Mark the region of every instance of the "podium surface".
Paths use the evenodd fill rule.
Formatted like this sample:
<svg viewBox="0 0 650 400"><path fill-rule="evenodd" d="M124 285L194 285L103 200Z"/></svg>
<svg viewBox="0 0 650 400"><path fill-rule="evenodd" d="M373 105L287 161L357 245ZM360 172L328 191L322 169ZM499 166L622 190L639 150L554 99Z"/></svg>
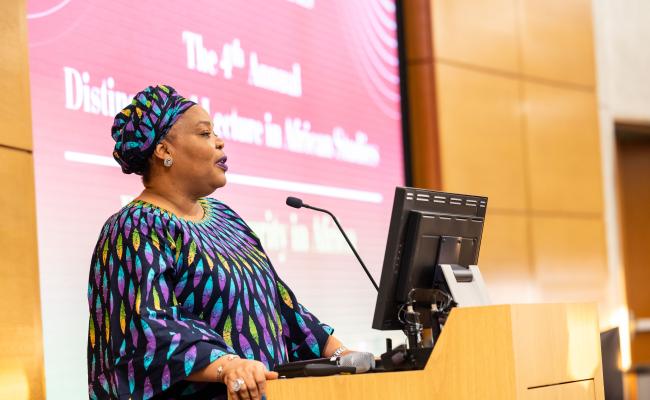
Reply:
<svg viewBox="0 0 650 400"><path fill-rule="evenodd" d="M412 371L375 373L287 379L267 382L267 400L376 399L525 399L538 400L545 399L604 400L599 330L596 306L591 304L528 304L457 308L452 311L424 370Z"/></svg>

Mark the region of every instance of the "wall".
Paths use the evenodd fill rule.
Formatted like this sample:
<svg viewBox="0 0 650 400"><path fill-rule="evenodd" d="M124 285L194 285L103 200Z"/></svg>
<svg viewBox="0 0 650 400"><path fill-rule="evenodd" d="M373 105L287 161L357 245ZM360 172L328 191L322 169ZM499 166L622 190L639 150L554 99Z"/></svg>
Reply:
<svg viewBox="0 0 650 400"><path fill-rule="evenodd" d="M430 2L417 1L430 16L431 54L427 59L425 49L421 49L421 71L431 66L433 78L410 75L409 91L434 92L428 117L434 120L430 134L437 135L441 188L446 191L489 196L489 208L479 263L495 302L548 302L593 301L599 303L604 322L617 312L618 286L612 287L607 257L594 47L591 1L585 0L551 0L542 2L533 0L438 0ZM414 158L414 178L421 167ZM413 52L419 46L409 41Z"/></svg>
<svg viewBox="0 0 650 400"><path fill-rule="evenodd" d="M0 40L3 44L0 48L0 92L4 94L0 98L0 179L3 189L0 193L0 246L2 252L0 259L0 313L3 317L0 321L0 399L41 399L44 395L43 361L36 235L36 227L31 125L27 47L27 31L24 0L0 2Z"/></svg>

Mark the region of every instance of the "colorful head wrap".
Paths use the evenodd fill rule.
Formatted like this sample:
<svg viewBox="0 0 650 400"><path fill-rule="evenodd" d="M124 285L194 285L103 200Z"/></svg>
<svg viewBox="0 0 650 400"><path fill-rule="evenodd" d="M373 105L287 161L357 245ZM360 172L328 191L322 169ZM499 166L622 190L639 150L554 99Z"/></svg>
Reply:
<svg viewBox="0 0 650 400"><path fill-rule="evenodd" d="M111 131L112 137L116 142L113 153L113 157L120 165L124 173L128 174L133 173L142 175L146 169L148 159L152 155L156 145L165 137L173 125L184 112L196 103L181 96L171 87L165 85L150 86L135 95L132 102L116 115Z"/></svg>

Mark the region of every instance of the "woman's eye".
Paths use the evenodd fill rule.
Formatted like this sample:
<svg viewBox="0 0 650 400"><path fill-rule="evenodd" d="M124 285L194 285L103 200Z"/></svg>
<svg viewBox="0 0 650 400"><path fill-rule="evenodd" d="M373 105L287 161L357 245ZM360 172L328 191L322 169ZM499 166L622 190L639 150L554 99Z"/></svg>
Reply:
<svg viewBox="0 0 650 400"><path fill-rule="evenodd" d="M204 132L200 135L205 136L209 136L213 133L209 132Z"/></svg>

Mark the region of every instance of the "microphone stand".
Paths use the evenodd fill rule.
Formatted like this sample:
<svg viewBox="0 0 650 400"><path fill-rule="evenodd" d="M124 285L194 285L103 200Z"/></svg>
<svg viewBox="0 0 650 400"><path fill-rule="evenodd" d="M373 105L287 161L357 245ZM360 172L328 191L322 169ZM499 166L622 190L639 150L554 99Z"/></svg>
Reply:
<svg viewBox="0 0 650 400"><path fill-rule="evenodd" d="M335 216L330 211L320 208L308 205L299 200L300 203L295 205L290 204L287 201L287 204L295 208L305 207L314 210L328 214L333 220L340 231L359 262L373 285L377 291L380 291L377 284L368 270L365 264L351 242L340 224Z"/></svg>

